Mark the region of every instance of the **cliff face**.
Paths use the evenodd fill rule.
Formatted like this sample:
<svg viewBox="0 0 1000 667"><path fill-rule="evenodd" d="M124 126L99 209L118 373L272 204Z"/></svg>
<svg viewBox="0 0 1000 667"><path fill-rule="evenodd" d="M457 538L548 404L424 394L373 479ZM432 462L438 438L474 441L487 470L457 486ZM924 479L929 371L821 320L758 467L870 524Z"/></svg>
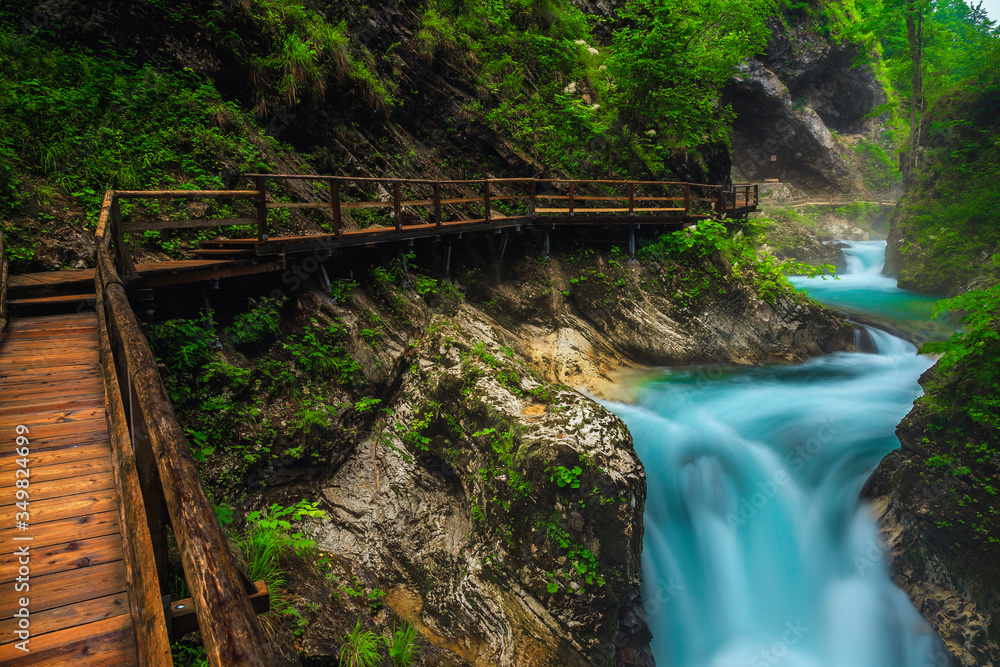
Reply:
<svg viewBox="0 0 1000 667"><path fill-rule="evenodd" d="M609 665L646 667L652 663L640 593L645 475L623 422L577 388L601 391L618 370L647 364L738 363L791 360L850 347L854 331L828 312L785 295L767 302L752 284L734 277L722 258L707 258L700 270L717 272L729 291L725 297L685 295L673 284L683 269L647 261L635 264L615 253L566 248L547 259L531 251L531 237L508 244L508 260L497 262L487 236L463 245L458 291L441 286L434 296L420 296L416 291L427 279L412 273L390 283L368 282L337 298L311 291L297 298L298 320L342 327L345 349L360 367L352 389L337 389L325 400L358 407L344 411L320 438L322 467L290 461L252 476L280 483L249 500L288 503L302 497L318 500L329 514L316 533L320 550L351 562L372 575L392 610L418 627L426 640L474 665Z"/></svg>
<svg viewBox="0 0 1000 667"><path fill-rule="evenodd" d="M933 294L947 295L992 286L1000 280L1000 230L997 224L997 197L994 184L1000 171L1000 150L995 142L1000 126L1000 87L992 86L980 91L966 90L944 97L924 115L921 125L916 171L909 175L908 190L892 218L886 257L886 274L898 276L900 287Z"/></svg>
<svg viewBox="0 0 1000 667"><path fill-rule="evenodd" d="M775 178L807 191L856 193L882 188L865 179L866 168L855 149L859 142L876 138L881 128L878 120L865 117L873 108L886 102L886 93L870 68L853 66L858 47L821 37L806 25L773 20L771 39L764 54L747 61L740 75L730 83L725 100L736 112L732 138L733 174L734 181L759 181Z"/></svg>
<svg viewBox="0 0 1000 667"><path fill-rule="evenodd" d="M963 667L1000 664L1000 575L995 560L1000 533L996 507L996 482L1000 469L990 443L995 443L995 433L955 416L942 415L942 390L935 366L920 379L928 391L896 429L901 446L882 461L863 492L874 501L875 512L881 523L884 542L880 549L891 561L894 578L936 629L949 650Z"/></svg>

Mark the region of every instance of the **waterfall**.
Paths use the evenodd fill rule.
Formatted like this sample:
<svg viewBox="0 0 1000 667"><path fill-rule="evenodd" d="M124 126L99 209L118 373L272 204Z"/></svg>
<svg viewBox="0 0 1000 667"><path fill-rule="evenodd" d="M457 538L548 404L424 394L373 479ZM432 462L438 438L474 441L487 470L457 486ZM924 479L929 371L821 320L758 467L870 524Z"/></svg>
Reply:
<svg viewBox="0 0 1000 667"><path fill-rule="evenodd" d="M858 500L860 489L883 456L899 445L893 431L921 391L916 378L932 364L913 345L876 328L866 328L876 354L838 353L793 366L776 366L721 373L716 369L672 369L644 387L637 405L608 404L629 426L646 470L648 484L643 561L644 601L659 667L924 667L947 664L941 641L889 576L889 554L866 505ZM849 255L848 267L879 291L885 286L873 284L882 261L871 244L854 244L862 249ZM849 290L857 290L857 281L836 281Z"/></svg>

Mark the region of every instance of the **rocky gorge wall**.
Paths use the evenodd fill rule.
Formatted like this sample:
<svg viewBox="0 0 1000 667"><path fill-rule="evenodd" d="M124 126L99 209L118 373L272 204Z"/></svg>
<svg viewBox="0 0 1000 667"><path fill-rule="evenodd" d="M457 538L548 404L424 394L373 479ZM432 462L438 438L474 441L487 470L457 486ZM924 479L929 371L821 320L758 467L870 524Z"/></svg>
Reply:
<svg viewBox="0 0 1000 667"><path fill-rule="evenodd" d="M785 17L771 21L771 38L764 53L747 61L727 89L724 101L732 106L736 114L732 136L733 180L756 182L774 178L808 192L855 193L886 188L866 180L866 167L854 149L860 141L878 141L882 128L881 120L867 117L873 109L887 101L886 92L871 68L854 64L859 48L855 45L820 35L807 23Z"/></svg>
<svg viewBox="0 0 1000 667"><path fill-rule="evenodd" d="M336 464L319 478L288 483L267 492L267 497L319 499L329 515L316 534L320 549L355 562L376 576L389 607L419 628L424 638L473 665L652 665L639 589L645 476L624 423L584 392L609 392L620 371L650 365L706 363L745 364L794 360L852 347L853 328L825 310L787 295L768 304L752 285L730 278L727 295L684 303L671 291L667 266L635 263L610 253L556 253L547 260L517 244L503 265L478 255L462 286L463 302L445 310L430 306L409 286L397 285L396 314L385 299L360 288L337 302L315 291L298 298L299 317L343 323L368 384L366 394L379 400L377 417L368 416L356 442L342 445ZM387 332L374 348L362 336L375 313Z"/></svg>

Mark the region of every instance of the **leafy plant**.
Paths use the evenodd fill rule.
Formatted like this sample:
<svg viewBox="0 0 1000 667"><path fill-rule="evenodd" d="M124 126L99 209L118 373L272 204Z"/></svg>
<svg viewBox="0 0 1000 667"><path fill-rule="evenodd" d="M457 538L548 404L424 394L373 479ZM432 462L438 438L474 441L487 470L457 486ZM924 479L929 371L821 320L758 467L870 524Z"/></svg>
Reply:
<svg viewBox="0 0 1000 667"><path fill-rule="evenodd" d="M582 475L582 470L579 466L575 466L571 469L562 466L558 466L553 469L553 474L550 478L550 481L553 481L561 488L569 487L573 489L580 488L581 484L580 476Z"/></svg>
<svg viewBox="0 0 1000 667"><path fill-rule="evenodd" d="M382 660L381 649L383 642L375 632L362 628L360 619L357 619L354 628L343 637L343 642L337 656L344 667L375 667L381 664Z"/></svg>
<svg viewBox="0 0 1000 667"><path fill-rule="evenodd" d="M390 658L394 667L407 667L412 664L416 653L416 647L417 629L413 625L404 622L401 628L393 628L393 632L391 638L387 639Z"/></svg>
<svg viewBox="0 0 1000 667"><path fill-rule="evenodd" d="M226 336L235 345L259 344L273 340L280 335L280 311L286 300L284 295L277 297L264 297L249 311L236 316L230 326L225 329Z"/></svg>

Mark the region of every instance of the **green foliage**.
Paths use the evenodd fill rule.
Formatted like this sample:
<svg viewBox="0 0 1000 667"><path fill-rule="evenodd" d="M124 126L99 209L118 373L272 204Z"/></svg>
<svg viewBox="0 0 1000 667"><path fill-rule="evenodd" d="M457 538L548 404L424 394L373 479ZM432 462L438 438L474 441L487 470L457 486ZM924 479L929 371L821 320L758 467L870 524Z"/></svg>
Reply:
<svg viewBox="0 0 1000 667"><path fill-rule="evenodd" d="M342 645L338 653L338 658L344 667L376 667L382 664L381 648L384 642L374 631L362 629L360 618L358 619L353 629L344 636Z"/></svg>
<svg viewBox="0 0 1000 667"><path fill-rule="evenodd" d="M921 351L943 355L938 364L939 377L931 383L929 403L938 410L976 427L991 430L1000 429L1000 338L1000 284L986 290L969 292L941 302L935 307L935 315L943 311L963 312L964 330L953 334L947 341L926 343Z"/></svg>
<svg viewBox="0 0 1000 667"><path fill-rule="evenodd" d="M567 486L573 489L580 488L581 484L580 477L582 473L582 469L578 466L569 469L563 466L558 466L553 469L553 474L550 479L562 488Z"/></svg>
<svg viewBox="0 0 1000 667"><path fill-rule="evenodd" d="M95 225L105 189L114 184L121 189L187 186L210 189L223 185L218 175L224 163L245 171L269 170L258 149L239 129L251 122L235 103L223 101L213 85L190 71L141 65L107 48L95 50L47 42L42 35L26 41L5 36L8 28L19 33L22 14L0 13L0 122L0 214L10 214L47 197L45 189L50 183L72 197L85 213L88 224ZM12 258L22 266L23 257L15 253ZM127 216L131 208L127 204L122 210Z"/></svg>
<svg viewBox="0 0 1000 667"><path fill-rule="evenodd" d="M416 656L416 640L418 635L416 627L408 623L404 622L403 626L399 628L393 628L393 632L391 638L387 639L390 658L394 667L407 667L412 664Z"/></svg>
<svg viewBox="0 0 1000 667"><path fill-rule="evenodd" d="M309 519L323 519L327 514L315 504L304 499L289 508L274 503L268 509L251 511L246 517L247 525L245 531L233 539L234 545L241 558L245 573L253 581L263 580L267 583L272 608L279 611L284 608L281 603L280 594L285 584L282 562L286 555L293 552L305 558L315 557L316 544L307 529L293 529L293 522L299 523Z"/></svg>
<svg viewBox="0 0 1000 667"><path fill-rule="evenodd" d="M680 297L689 307L711 291L721 295L730 281L751 281L765 301L773 305L780 296L794 296L795 292L784 276L791 273L822 273L824 268L817 269L797 262L780 262L770 255L757 252L755 239L764 229L766 221L746 221L738 232L730 233L723 223L713 220L705 220L692 227L662 235L640 247L638 254L640 260L649 264L672 263L684 267L672 277L680 291ZM729 271L720 270L713 258L725 258Z"/></svg>
<svg viewBox="0 0 1000 667"><path fill-rule="evenodd" d="M290 336L288 341L283 344L283 348L295 361L299 368L316 380L333 380L342 384L348 384L354 379L360 368L357 363L348 353L344 343L344 327L334 322L323 327L314 319L300 336Z"/></svg>
<svg viewBox="0 0 1000 667"><path fill-rule="evenodd" d="M634 0L617 9L622 26L614 34L613 53L607 65L617 84L612 95L630 129L658 138L647 143L646 149L661 162L676 149L693 149L706 143L727 140L733 111L721 105L721 88L735 74L740 63L764 49L770 33L765 21L775 12L774 0L685 0L669 2L662 0Z"/></svg>
<svg viewBox="0 0 1000 667"><path fill-rule="evenodd" d="M891 159L884 149L877 144L861 138L853 148L854 152L859 156L863 163L862 175L866 188L872 191L884 191L901 184L901 173L895 161Z"/></svg>
<svg viewBox="0 0 1000 667"><path fill-rule="evenodd" d="M236 316L230 326L225 329L225 334L228 340L235 345L246 345L266 343L272 341L280 335L280 311L286 300L284 296L274 297L264 297L249 311Z"/></svg>
<svg viewBox="0 0 1000 667"><path fill-rule="evenodd" d="M207 652L204 646L190 646L185 644L173 643L171 647L172 660L175 667L210 667Z"/></svg>

